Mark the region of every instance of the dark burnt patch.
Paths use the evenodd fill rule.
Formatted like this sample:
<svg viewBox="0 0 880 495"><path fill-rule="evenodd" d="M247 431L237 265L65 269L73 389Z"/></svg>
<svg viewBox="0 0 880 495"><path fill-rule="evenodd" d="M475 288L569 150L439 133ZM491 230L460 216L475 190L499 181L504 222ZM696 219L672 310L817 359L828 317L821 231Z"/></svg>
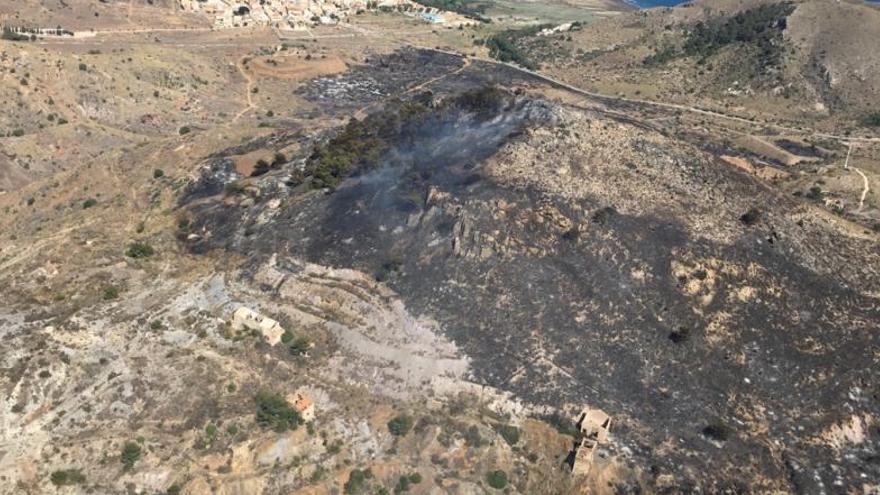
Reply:
<svg viewBox="0 0 880 495"><path fill-rule="evenodd" d="M764 213L760 222L743 226L740 211L730 212L729 221L742 229L737 241L721 245L688 231L676 218L621 213L591 199L573 200L532 190L502 187L481 175L481 163L527 125L549 125L549 113L541 103L515 100L482 115L464 106L436 126L404 125L375 164L344 179L333 192L295 192L272 177L261 177L261 192L245 199L193 204L194 226L201 237L189 244L195 253L218 248L247 253L255 262L277 253L371 273L401 294L411 312L432 316L472 360L474 380L512 392L527 401L541 405L590 404L627 419L614 434L638 462L675 476L676 484L689 492L760 491L762 480L782 480L792 486L830 487L839 481L845 487L862 474L880 479L880 465L864 461L877 453L876 434L843 455L813 440L857 410L880 415L880 402L869 393L877 382L874 357L880 344L878 304L838 277L819 274L806 266L795 249L808 245L810 256L836 256L838 239L815 238L808 243L767 242L766 223L775 222L771 232L797 232L781 218L790 206L737 173L724 176L732 192L754 199ZM689 281L707 282L712 278L705 268L689 269L681 281L672 273L675 261L711 259L738 269L716 279L713 298L699 301L684 290ZM681 163L682 173L710 186L719 180L718 171L694 161ZM287 198L266 223L257 220L277 197ZM735 296L746 286L762 296L742 301ZM712 315L727 314L720 324Z"/></svg>
<svg viewBox="0 0 880 495"><path fill-rule="evenodd" d="M298 94L315 103L329 113L352 110L400 93L460 68L463 64L462 57L437 51L412 48L403 48L390 54L374 55L367 58L363 64L354 66L347 72L339 75L317 78L297 90Z"/></svg>

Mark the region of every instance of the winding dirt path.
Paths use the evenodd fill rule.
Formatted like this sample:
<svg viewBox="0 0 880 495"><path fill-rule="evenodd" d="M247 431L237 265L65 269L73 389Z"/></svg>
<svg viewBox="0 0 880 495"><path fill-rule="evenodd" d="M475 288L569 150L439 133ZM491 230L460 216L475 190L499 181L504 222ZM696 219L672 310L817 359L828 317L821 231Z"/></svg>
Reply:
<svg viewBox="0 0 880 495"><path fill-rule="evenodd" d="M866 175L859 169L855 167L851 167L863 178L863 189L860 198L858 212L862 211L866 197L870 189L869 185L869 181Z"/></svg>
<svg viewBox="0 0 880 495"><path fill-rule="evenodd" d="M254 80L252 76L244 69L244 64L247 57L243 57L235 66L247 82L246 87L246 107L234 116L230 123L234 123L237 121L244 115L252 110L256 109L256 105L254 105L252 95Z"/></svg>
<svg viewBox="0 0 880 495"><path fill-rule="evenodd" d="M718 118L763 128L770 128L796 134L828 139L832 139L848 143L858 142L867 143L880 143L880 137L852 137L825 133L803 128L797 128L768 122L764 122L725 114L692 106L604 94L587 90L573 85L542 73L523 68L514 64L483 57L470 56L469 59L506 67L534 77L552 85L593 99L601 99L669 109ZM457 52L419 45L407 44L414 48L463 57L465 56Z"/></svg>
<svg viewBox="0 0 880 495"><path fill-rule="evenodd" d="M870 190L869 181L866 175L858 168L853 166L852 169L856 171L863 179L863 189L860 197L859 204L858 212L861 212L864 206L864 203L867 195ZM854 147L852 143L849 143L849 147L845 161L844 166L845 170L850 168L849 162L852 154L853 148Z"/></svg>

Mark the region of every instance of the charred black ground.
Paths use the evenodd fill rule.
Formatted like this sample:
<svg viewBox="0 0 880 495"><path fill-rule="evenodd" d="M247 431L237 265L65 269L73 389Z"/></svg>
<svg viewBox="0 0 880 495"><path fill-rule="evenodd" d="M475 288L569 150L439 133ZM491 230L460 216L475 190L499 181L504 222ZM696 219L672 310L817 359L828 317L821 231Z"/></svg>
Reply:
<svg viewBox="0 0 880 495"><path fill-rule="evenodd" d="M248 192L221 187L238 178L221 156L212 157L201 181L192 186L181 202L193 220L192 252L226 249L251 254L254 263L276 253L373 273L401 294L411 311L435 318L473 361L474 380L510 391L530 402L552 406L565 402L594 404L620 418L616 435L630 452L621 451L654 477L672 474L680 492L748 492L782 478L797 492L813 493L823 486L858 487L863 479L880 479L877 431L867 432L868 440L842 455L816 441L823 431L860 410L880 415L880 386L873 366L878 347L878 303L846 282L805 269L797 252L805 243L774 244L775 231L797 232L797 225L747 225L739 221L740 211L729 216L742 232L736 243L719 244L691 231L674 217L624 215L597 200L571 200L534 190L503 187L482 174L482 162L527 128L557 126L553 105L494 89L460 94L461 86L491 79L472 66L431 86L433 93L395 103L312 146L302 169L291 165L260 179L251 202L228 200ZM720 346L707 343L708 314L725 309L732 302L720 297L698 310L681 289L689 280L707 277L700 269L675 277L671 266L680 259L715 259L765 275L745 281L732 274L716 288L723 293L746 284L773 296L754 300L731 316L732 335ZM751 197L767 212L786 211L794 203L773 195L742 176L706 166L704 160L677 159L677 171L708 182L727 181L730 191ZM402 61L396 58L357 70L335 81L359 89ZM835 242L815 238L812 255L835 256ZM257 221L271 198L286 199L267 223ZM410 88L438 75L427 71L396 82ZM325 164L331 173L316 185L336 187L332 192L308 191ZM741 418L761 416L767 431L747 430ZM317 80L304 94L324 94L329 80ZM633 270L649 266L643 285L633 283ZM349 94L352 108L366 101L358 89ZM455 61L437 54L439 65L456 68ZM425 61L422 52L395 55Z"/></svg>

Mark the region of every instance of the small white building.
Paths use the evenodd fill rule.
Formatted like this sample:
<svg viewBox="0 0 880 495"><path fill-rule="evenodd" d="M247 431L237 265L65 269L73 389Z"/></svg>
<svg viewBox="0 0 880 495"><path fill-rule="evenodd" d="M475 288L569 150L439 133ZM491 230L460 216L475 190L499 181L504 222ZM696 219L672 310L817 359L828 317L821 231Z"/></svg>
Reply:
<svg viewBox="0 0 880 495"><path fill-rule="evenodd" d="M280 342L281 338L285 331L278 322L273 319L264 316L246 307L242 306L233 313L231 324L233 330L238 331L245 329L255 330L260 332L269 344L273 346Z"/></svg>

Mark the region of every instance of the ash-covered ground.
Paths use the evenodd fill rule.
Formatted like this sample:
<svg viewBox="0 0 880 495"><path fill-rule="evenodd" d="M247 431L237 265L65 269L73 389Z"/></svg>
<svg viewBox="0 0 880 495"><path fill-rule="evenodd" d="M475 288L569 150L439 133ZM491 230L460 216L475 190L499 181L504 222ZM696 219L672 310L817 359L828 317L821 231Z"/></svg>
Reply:
<svg viewBox="0 0 880 495"><path fill-rule="evenodd" d="M192 219L187 245L194 253L223 249L250 255L254 266L275 254L374 274L402 296L409 311L437 320L448 337L471 359L473 380L513 392L528 403L562 408L586 405L603 408L617 420L611 453L631 461L648 475L650 491L719 493L779 490L801 493L852 493L875 486L880 478L878 352L880 268L875 239L848 237L805 206L727 168L694 146L603 115L501 91L492 105L442 104L479 80L517 87L535 82L502 74L480 75L487 67L461 65L448 56L411 51L394 57L413 57L457 73L444 76L433 71L396 72L395 86L434 91L419 98L428 115L407 117L398 105L377 112L396 124L385 133L357 138L380 140L378 158L347 171L334 191L309 190L310 156L297 157L260 178L241 178L218 155L207 161L203 176L186 194L181 207ZM341 91L328 108L335 111L373 101L362 93L390 70L376 60L343 76L315 81L305 94L323 95L331 83Z"/></svg>

